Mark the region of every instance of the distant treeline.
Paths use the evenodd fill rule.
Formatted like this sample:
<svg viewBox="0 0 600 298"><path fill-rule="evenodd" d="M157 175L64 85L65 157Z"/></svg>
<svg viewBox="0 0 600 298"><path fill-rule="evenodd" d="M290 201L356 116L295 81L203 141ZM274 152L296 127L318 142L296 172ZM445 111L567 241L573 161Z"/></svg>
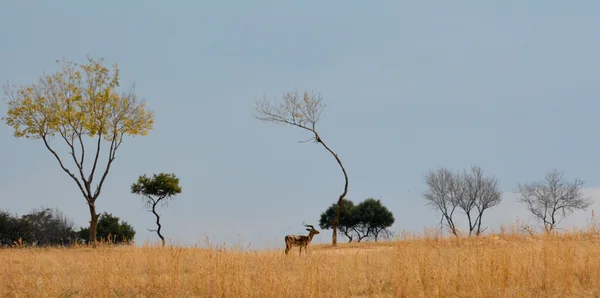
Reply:
<svg viewBox="0 0 600 298"><path fill-rule="evenodd" d="M52 209L43 207L21 216L13 215L6 211L0 209L0 247L21 246L68 246L77 243L85 243L89 237L89 228L81 228L76 231L74 222L58 209ZM135 235L135 231L132 226L123 221L119 222L119 218L105 212L99 216L97 240L109 240L113 243L122 244L129 244Z"/></svg>

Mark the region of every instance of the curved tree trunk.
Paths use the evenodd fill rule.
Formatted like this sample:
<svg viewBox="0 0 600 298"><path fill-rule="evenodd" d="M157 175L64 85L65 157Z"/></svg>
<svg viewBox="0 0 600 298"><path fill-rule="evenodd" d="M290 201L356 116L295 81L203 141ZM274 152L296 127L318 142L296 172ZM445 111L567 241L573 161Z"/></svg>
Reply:
<svg viewBox="0 0 600 298"><path fill-rule="evenodd" d="M162 245L164 248L165 244L165 240L163 236L161 234L161 229L160 218L158 214L156 213L155 208L158 202L158 199L152 206L152 212L156 217L157 230L156 231L158 235L162 242Z"/></svg>
<svg viewBox="0 0 600 298"><path fill-rule="evenodd" d="M347 193L348 187L348 177L345 169L342 163L337 154L332 151L322 140L318 134L314 131L316 142L322 144L325 148L327 150L333 155L340 167L344 175L345 180L345 184L343 193L339 196L338 203L339 208L338 209L335 217L333 221L333 226L332 245L335 246L337 245L337 231L339 220L343 207L343 200Z"/></svg>
<svg viewBox="0 0 600 298"><path fill-rule="evenodd" d="M343 207L343 200L347 193L348 187L348 179L346 171L338 156L324 143L318 134L315 127L321 116L325 105L321 103L321 99L307 92L302 97L296 91L294 94L290 93L284 94L283 102L277 105L273 105L265 100L262 102L258 102L254 110L260 114L256 118L263 121L292 125L311 132L314 134L314 138L308 139L319 143L334 156L344 175L345 181L344 192L339 196L338 203L339 208L332 224L333 229L332 240L332 246L337 246L337 239L339 220Z"/></svg>

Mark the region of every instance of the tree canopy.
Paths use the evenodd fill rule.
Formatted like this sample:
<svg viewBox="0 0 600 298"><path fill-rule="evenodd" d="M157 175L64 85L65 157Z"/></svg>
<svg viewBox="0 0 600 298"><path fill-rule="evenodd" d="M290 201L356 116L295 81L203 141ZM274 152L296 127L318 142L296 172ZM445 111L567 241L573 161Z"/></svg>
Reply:
<svg viewBox="0 0 600 298"><path fill-rule="evenodd" d="M577 178L571 181L564 180L564 172L554 169L547 173L544 180L532 182L524 184L519 184L515 192L520 195L519 202L524 203L527 207L528 211L541 221L546 232L552 232L555 228L558 222L569 214L577 210L585 210L592 205L592 200L588 197L584 197L582 189L585 182Z"/></svg>
<svg viewBox="0 0 600 298"><path fill-rule="evenodd" d="M151 203L155 201L167 204L170 198L182 192L182 188L179 184L179 178L177 178L175 174L160 173L158 174L153 174L152 178L145 175L138 177L138 181L131 186L131 191L132 193L144 196L143 200Z"/></svg>
<svg viewBox="0 0 600 298"><path fill-rule="evenodd" d="M22 220L28 225L31 232L31 241L38 246L59 245L68 245L74 243L77 239L77 234L75 230L73 221L57 209L43 208L35 210L28 214L23 216Z"/></svg>
<svg viewBox="0 0 600 298"><path fill-rule="evenodd" d="M41 208L32 210L31 212L20 217L12 215L5 211L0 211L0 246L12 246L16 244L22 245L49 246L61 246L73 244L77 241L78 237L77 233L74 229L73 221L57 209L53 209L41 207Z"/></svg>
<svg viewBox="0 0 600 298"><path fill-rule="evenodd" d="M137 182L131 185L131 192L135 194L142 195L142 200L145 207L155 215L157 228L158 229L150 231L156 231L164 246L166 241L161 233L162 226L160 222L160 216L156 211L156 207L159 203L166 205L172 197L182 192L181 186L179 184L179 179L174 174L158 173L160 174L155 174L150 178L145 175L140 176Z"/></svg>
<svg viewBox="0 0 600 298"><path fill-rule="evenodd" d="M47 149L55 158L62 169L77 185L88 205L91 217L90 226L90 239L95 239L98 216L95 207L95 203L100 194L107 175L125 136L144 136L152 129L154 122L153 113L147 110L145 102L138 99L133 87L125 92L118 92L120 75L117 63L113 64L113 72L103 65L103 59L88 58L88 64L79 65L73 62L56 60L61 70L54 73L42 75L36 83L17 87L6 84L8 112L2 119L14 130L14 136L18 138L41 139ZM56 137L66 145L68 156L61 156L62 148L57 148L53 141ZM100 159L103 141L107 142L108 149L103 166ZM97 169L100 174L98 182L94 184ZM74 167L68 167L72 160ZM84 163L88 157L88 165ZM85 143L91 139L91 143Z"/></svg>
<svg viewBox="0 0 600 298"><path fill-rule="evenodd" d="M461 210L467 218L470 237L474 233L479 236L485 229L482 225L484 212L488 209L492 208L499 204L502 200L502 192L499 187L499 182L497 178L493 176L484 177L482 168L476 166L472 166L470 171L457 172L453 172L445 168L440 168L436 170L430 170L425 176L425 181L429 189L422 195L428 204L441 213L441 217L440 224L442 229L445 221L447 227L452 234L457 236L459 232L454 220L455 210Z"/></svg>
<svg viewBox="0 0 600 298"><path fill-rule="evenodd" d="M29 243L33 239L31 231L31 227L24 221L20 218L12 215L6 211L0 211L0 246L12 246L18 243Z"/></svg>
<svg viewBox="0 0 600 298"><path fill-rule="evenodd" d="M387 229L392 226L395 220L391 211L382 204L380 200L372 198L368 198L357 205L355 209L356 215L359 219L359 224L362 225L362 229L367 231L367 234L374 238L376 242L381 234L387 236L391 234Z"/></svg>
<svg viewBox="0 0 600 298"><path fill-rule="evenodd" d="M354 204L351 200L347 199L343 199L343 209L340 214L338 226L338 231L349 239L349 242L352 242L354 238L353 229L357 224L356 217L353 216ZM334 203L320 215L319 225L321 229L332 229L334 221L338 211L339 205L340 204Z"/></svg>
<svg viewBox="0 0 600 298"><path fill-rule="evenodd" d="M339 233L344 235L352 242L356 238L359 243L365 238L372 238L377 241L380 235L391 235L388 228L392 226L395 220L391 211L380 202L382 201L372 198L368 198L356 205L350 200L345 199L343 203L344 208L340 214L338 229ZM319 224L322 229L330 229L332 226L332 222L337 211L338 205L333 204L321 214Z"/></svg>

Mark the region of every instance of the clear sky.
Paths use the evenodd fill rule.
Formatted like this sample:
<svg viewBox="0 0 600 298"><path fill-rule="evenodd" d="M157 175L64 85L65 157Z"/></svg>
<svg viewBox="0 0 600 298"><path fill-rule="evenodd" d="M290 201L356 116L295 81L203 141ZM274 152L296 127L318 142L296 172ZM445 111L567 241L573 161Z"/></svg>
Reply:
<svg viewBox="0 0 600 298"><path fill-rule="evenodd" d="M586 193L600 200L599 150L600 72L600 2L594 1L246 1L0 1L0 81L19 85L32 83L44 72L56 72L56 58L84 62L87 55L120 64L123 87L135 82L138 95L145 98L156 115L155 129L146 137L125 139L97 204L98 211L108 211L135 226L137 243L158 238L146 229L153 228L153 215L141 209L140 199L128 191L139 175L170 171L180 177L183 191L168 208L161 209L164 234L182 244L203 244L206 236L214 243L240 244L253 247L283 247L283 237L290 233L306 233L301 221L317 225L320 213L336 200L343 188L343 176L332 156L316 143L297 143L311 136L299 129L260 122L252 117L251 103L264 95L277 98L287 91L310 89L321 93L327 105L325 116L318 125L322 138L337 152L347 168L350 181L348 198L356 202L369 197L379 198L397 218L392 230L418 232L437 225L438 217L423 201L425 171L443 166L457 171L477 164L499 178L506 199L483 220L491 228L518 218L531 220L512 192L518 183L541 179L553 166L565 171L566 178L578 177L586 181ZM39 141L13 138L11 127L0 124L0 208L20 215L42 205L56 207L68 214L80 226L89 224L89 212L78 189ZM326 230L312 240L316 243L330 243L331 232ZM577 213L570 221L580 226L592 213ZM0 114L6 114L6 104L1 103Z"/></svg>

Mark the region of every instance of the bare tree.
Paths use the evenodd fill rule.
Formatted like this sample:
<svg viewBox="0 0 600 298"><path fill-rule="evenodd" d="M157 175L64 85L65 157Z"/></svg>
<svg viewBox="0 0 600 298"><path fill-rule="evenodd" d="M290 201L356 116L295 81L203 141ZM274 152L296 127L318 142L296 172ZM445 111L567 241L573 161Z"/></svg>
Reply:
<svg viewBox="0 0 600 298"><path fill-rule="evenodd" d="M327 151L331 153L339 165L343 173L345 179L345 183L343 192L339 197L337 202L339 206L337 213L332 224L333 228L332 241L332 245L337 245L337 229L341 212L343 208L343 200L347 193L348 187L348 177L345 169L337 154L328 147L318 133L316 127L317 122L321 119L325 106L320 95L305 91L302 95L297 90L293 93L289 92L284 94L281 102L270 102L265 99L256 102L254 109L257 114L254 115L257 119L268 122L294 126L308 131L314 136L304 142L313 141L322 145Z"/></svg>
<svg viewBox="0 0 600 298"><path fill-rule="evenodd" d="M563 180L564 172L554 169L547 173L543 181L532 182L527 184L519 184L516 191L520 196L519 201L525 203L529 211L543 223L546 232L552 232L555 228L557 223L571 213L577 210L586 210L592 203L591 199L583 197L582 189L585 182L577 178L570 182Z"/></svg>
<svg viewBox="0 0 600 298"><path fill-rule="evenodd" d="M448 229L453 235L457 236L458 234L456 226L453 220L453 215L458 205L459 198L462 197L462 193L463 189L458 175L445 168L441 168L436 171L429 171L425 176L425 181L429 189L423 194L427 204L438 210L441 214L440 226L442 229L445 221Z"/></svg>
<svg viewBox="0 0 600 298"><path fill-rule="evenodd" d="M480 235L482 231L482 219L484 211L497 205L501 202L502 199L501 192L498 185L498 180L495 176L489 177L483 177L483 170L479 167L473 166L470 173L464 172L461 183L464 188L463 195L459 201L459 205L467 215L469 226L469 235L471 236L475 230L476 235ZM475 211L475 215L471 215L471 211Z"/></svg>
<svg viewBox="0 0 600 298"><path fill-rule="evenodd" d="M476 206L476 202L479 195L480 188L482 187L482 174L480 169L472 168L472 173L470 174L464 171L462 177L461 175L457 175L458 184L461 189L460 196L457 197L457 205L463 212L466 216L468 221L469 232L469 236L471 236L473 231L477 225L477 219L474 220L471 215Z"/></svg>
<svg viewBox="0 0 600 298"><path fill-rule="evenodd" d="M481 167L472 167L470 172L464 171L463 174L454 173L447 169L442 168L435 171L431 171L426 175L425 179L429 189L424 195L428 205L432 206L442 213L442 217L439 225L443 226L444 220L450 232L455 235L458 235L457 228L454 222L454 213L457 209L461 210L467 217L469 228L469 237L473 234L480 235L482 231L482 220L484 211L497 205L501 202L501 192L498 186L498 179L494 177L484 177Z"/></svg>

